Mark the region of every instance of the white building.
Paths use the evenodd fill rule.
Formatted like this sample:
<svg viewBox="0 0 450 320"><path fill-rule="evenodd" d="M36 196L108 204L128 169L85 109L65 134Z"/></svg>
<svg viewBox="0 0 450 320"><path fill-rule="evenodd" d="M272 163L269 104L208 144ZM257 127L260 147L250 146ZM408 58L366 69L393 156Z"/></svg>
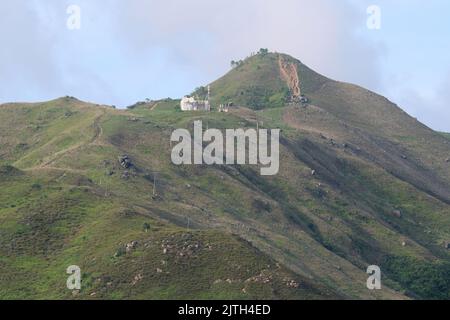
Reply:
<svg viewBox="0 0 450 320"><path fill-rule="evenodd" d="M197 100L193 97L186 96L181 100L180 105L182 111L210 111L210 105L208 100Z"/></svg>
<svg viewBox="0 0 450 320"><path fill-rule="evenodd" d="M208 90L207 99L205 100L196 100L194 97L186 96L181 100L180 105L182 111L210 111L210 102L209 104L210 96L210 86L208 86Z"/></svg>

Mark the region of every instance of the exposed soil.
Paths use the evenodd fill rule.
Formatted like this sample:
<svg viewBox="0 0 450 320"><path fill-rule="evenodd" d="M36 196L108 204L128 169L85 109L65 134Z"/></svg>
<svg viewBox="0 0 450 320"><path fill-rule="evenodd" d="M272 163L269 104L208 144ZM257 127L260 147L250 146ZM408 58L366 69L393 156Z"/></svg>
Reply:
<svg viewBox="0 0 450 320"><path fill-rule="evenodd" d="M292 96L292 98L297 98L301 96L300 84L300 80L299 79L296 65L294 63L288 62L283 59L281 55L280 55L278 60L279 64L280 72L282 78L287 84L291 92Z"/></svg>

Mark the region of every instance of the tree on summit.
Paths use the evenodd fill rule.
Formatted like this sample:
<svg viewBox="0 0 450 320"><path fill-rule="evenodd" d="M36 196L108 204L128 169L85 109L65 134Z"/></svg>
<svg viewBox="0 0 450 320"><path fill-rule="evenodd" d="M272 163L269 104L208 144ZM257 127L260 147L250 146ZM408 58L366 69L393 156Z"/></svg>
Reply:
<svg viewBox="0 0 450 320"><path fill-rule="evenodd" d="M236 61L232 60L230 63L230 64L232 68L236 68L242 65L245 62L242 60Z"/></svg>
<svg viewBox="0 0 450 320"><path fill-rule="evenodd" d="M263 56L268 54L269 52L270 51L266 48L260 48L260 50L258 52L259 55L263 55Z"/></svg>

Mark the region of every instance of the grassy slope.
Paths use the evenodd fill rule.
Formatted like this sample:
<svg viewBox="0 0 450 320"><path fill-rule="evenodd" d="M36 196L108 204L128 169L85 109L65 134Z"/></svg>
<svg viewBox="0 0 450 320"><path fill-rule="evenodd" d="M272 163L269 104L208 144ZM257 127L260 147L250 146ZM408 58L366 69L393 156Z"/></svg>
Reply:
<svg viewBox="0 0 450 320"><path fill-rule="evenodd" d="M450 139L450 133L442 132L440 132L441 135L449 139Z"/></svg>
<svg viewBox="0 0 450 320"><path fill-rule="evenodd" d="M450 221L445 189L449 170L441 158L450 151L440 136L416 122L381 98L365 90L325 79L297 62L302 90L312 102L308 107L294 106L281 107L272 96L286 93L276 67L276 55L253 57L212 85L213 101L229 101L250 106L261 111L239 108L227 114L178 112L176 99L138 106L129 111L120 111L64 99L36 105L1 106L0 111L0 128L2 140L1 164L12 164L22 170L8 180L0 211L2 254L0 265L6 275L0 279L4 297L70 297L64 288L64 269L70 264L79 264L85 272L84 289L77 297L141 298L192 297L321 298L335 296L357 298L403 298L388 287L420 297L429 297L430 290L420 291L410 279L418 273L411 268L421 260L431 270L450 258L441 243L449 239ZM262 178L254 167L176 167L170 164L169 136L173 128L190 127L196 118L215 128L254 127L256 118L264 122L264 127L282 127L281 166L279 176ZM382 291L372 292L365 288L365 266L378 263L389 272ZM129 154L136 166L128 180L121 178L124 171L117 163L117 155ZM133 252L115 258L114 254L133 239L140 243ZM158 172L158 199L151 198L154 172ZM303 284L297 290L285 284L291 278ZM245 88L245 82L267 90L262 94L257 90ZM265 287L260 282L269 272L274 276ZM164 255L161 245L168 245L175 249ZM420 188L413 177L421 177L426 185ZM394 209L402 210L402 218L392 215ZM152 226L148 233L143 231L144 221ZM39 270L32 279L26 274L31 270ZM186 270L197 276L185 278ZM202 250L191 250L197 244ZM421 287L434 287L432 282Z"/></svg>
<svg viewBox="0 0 450 320"><path fill-rule="evenodd" d="M288 94L288 89L283 81L277 72L278 68L277 56L270 55L263 57L258 55L247 60L241 65L226 75L211 84L212 104L217 105L221 103L225 103L232 102L237 105L250 106L256 109L261 109L270 104L277 106L282 106L285 98Z"/></svg>
<svg viewBox="0 0 450 320"><path fill-rule="evenodd" d="M254 114L238 111L246 118L264 120L265 124L281 127L290 142L285 144L296 154L297 159L307 164L306 173L292 185L303 190L311 191L329 205L325 208L316 201L301 204L302 210L320 212L323 219L333 219L333 228L312 216L322 235L322 244L333 251L358 265L368 261L376 261L381 264L406 255L419 259L448 261L448 251L444 250L442 244L449 239L450 167L447 162L450 152L449 143L439 135L408 115L395 105L383 97L354 85L336 82L318 75L295 59L282 55L286 59L296 64L302 91L310 101L307 107L293 105L287 108L267 109ZM245 92L246 82L258 87L257 77L266 79L258 83L273 89L272 94L280 85L280 73L275 66L278 54L250 57L243 64L212 84L213 92L234 92L235 96L227 96L227 100L241 101L255 109L261 108L252 104L252 92ZM315 168L321 187L305 185L304 181L310 170ZM297 164L290 167L285 177L288 181L293 179L292 172L301 168ZM393 210L400 210L403 216L399 219L393 215ZM305 193L300 191L297 198L305 199ZM265 107L279 107L268 103ZM268 79L275 79L269 84L265 83ZM288 199L291 204L297 199ZM403 278L396 274L397 279Z"/></svg>
<svg viewBox="0 0 450 320"><path fill-rule="evenodd" d="M155 157L160 146L156 140L159 124L149 121L130 122L129 117L109 109L98 111L98 107L77 102L69 107L71 114L59 109L60 104L68 101L57 100L46 104L2 106L1 115L10 114L12 107L21 114L55 114L54 118L42 125L40 130L20 137L18 144L33 145L21 153L10 147L3 157L22 170L4 165L1 171L2 189L0 215L1 270L1 298L232 298L324 298L337 296L328 289L323 288L281 266L245 241L221 230L202 230L187 228L186 222L169 216L165 219L158 216L165 213L157 208L171 205L170 200L160 205L151 202L151 184L147 179L152 167L166 165L164 161ZM83 270L83 290L74 296L65 288L65 267L78 264ZM116 163L117 155L126 151L125 146L134 150L133 156L139 169L129 181L119 177L123 172ZM69 132L73 130L86 137L84 144L80 144L80 139L63 145L48 133L56 128ZM138 241L138 246L132 252L117 256L130 241ZM2 131L11 133L11 138L16 134L8 122L2 121ZM101 113L101 137L95 129L94 120ZM163 112L157 122L163 124L167 114ZM151 226L147 232L142 228L145 222ZM18 119L13 125L31 122ZM134 137L137 133L142 136L138 141ZM128 145L127 141L134 141L137 145ZM111 170L116 171L114 175L105 174ZM168 250L165 254L162 245L167 246ZM161 193L165 185L162 180ZM77 130L70 127L75 123ZM75 122L70 117L78 117ZM150 130L141 129L148 126Z"/></svg>
<svg viewBox="0 0 450 320"><path fill-rule="evenodd" d="M335 259L350 275L351 280L360 282L355 294L350 283L341 295L363 295L363 273L326 250L308 234L302 234L303 224L293 227L289 234L283 235L283 229L290 227L291 221L286 215L298 215L297 209L281 206L275 197L282 195L282 190L276 190L281 181L267 182L265 188L277 191L271 195L260 189L264 181L252 181L257 175L251 170L245 169L246 178L235 177L237 173L224 171L220 168L175 168L167 162L169 128L189 125L200 115L181 113L173 110L168 103L166 108L152 111L151 116L144 110L136 110L137 122L130 121L128 116L119 111L107 110L101 121L102 137L92 145L92 139L85 139L88 143L80 147L70 145L45 157L51 164L47 166L33 156L39 151L31 150L17 158L10 154L11 161L24 171L20 179L32 179L26 183L21 180L17 187L25 189L19 193L7 183L11 193L2 218L6 224L10 224L10 233L5 233L2 243L15 243L6 252L5 269L20 273L17 291L8 291L6 297L26 296L58 298L64 293L62 280L67 276L61 273L65 265L78 264L85 270L87 287L83 297L90 297L93 291L100 297L163 297L168 294L169 286L184 283L179 277L170 278L172 282L157 289L150 283L141 288L152 292L123 293L131 289L133 278L117 292L112 287L108 290L90 283L99 279L117 279L124 270L133 270L135 260L128 261L127 268L115 269L114 253L126 243L135 240L146 243L147 239L139 237L144 222L167 224L158 241L166 240L168 232L186 229L188 216L193 228L218 230L219 234L238 234L280 261L289 265L302 275L286 274L306 282L305 277L313 276L314 265L295 260L314 261L319 267L324 260ZM246 297L289 298L328 297L330 290L307 290L282 293L272 288L271 294L247 291ZM219 280L233 279L237 273L231 268L228 274L199 270L218 279L201 282L203 290L184 292L180 297L204 297L208 290L204 287ZM204 114L199 116L215 127L233 127L242 122L238 116L218 114ZM117 154L129 153L138 169L132 179L124 180L120 177L123 172L116 163ZM257 266L266 258L261 254L250 255L249 274L239 275L240 287L246 284L244 276L258 275L264 270ZM29 282L25 280L29 268L42 270L43 281L33 281L31 292L22 290ZM252 201L254 197L273 203L273 210L262 215L256 210ZM150 196L152 191L151 177L154 171L160 172L158 191L163 200L153 201ZM241 258L228 259L228 250L222 250L224 260L233 265L237 261L247 261L251 247L242 246ZM131 231L125 221L115 218L129 211L136 220ZM225 290L223 296L242 296L242 288ZM329 264L322 267L318 275L336 272L335 266ZM44 148L59 148L58 143L51 140ZM286 277L282 277L272 285L284 288L282 284ZM27 194L31 190L40 196L36 199ZM194 190L185 190L187 180ZM215 265L205 262L205 267L215 269ZM143 279L158 280L147 274ZM315 250L325 256L318 259ZM67 121L67 116L62 116L58 121ZM229 203L230 196L239 201ZM303 250L306 243L312 250ZM340 278L344 276L338 273L332 276ZM213 291L212 296L220 296L218 292ZM20 143L27 143L31 136ZM4 281L13 278L8 275ZM44 105L33 106L41 109ZM15 200L25 202L15 204ZM94 129L90 134L97 135ZM8 282L5 287L13 286ZM105 174L112 171L112 176Z"/></svg>

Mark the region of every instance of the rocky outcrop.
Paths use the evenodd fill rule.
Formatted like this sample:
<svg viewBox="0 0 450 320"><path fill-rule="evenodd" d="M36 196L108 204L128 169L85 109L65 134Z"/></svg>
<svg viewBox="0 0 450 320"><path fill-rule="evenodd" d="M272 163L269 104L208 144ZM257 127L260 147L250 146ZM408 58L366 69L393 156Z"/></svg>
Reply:
<svg viewBox="0 0 450 320"><path fill-rule="evenodd" d="M398 218L401 218L402 216L402 214L400 210L393 210L392 213L392 215Z"/></svg>
<svg viewBox="0 0 450 320"><path fill-rule="evenodd" d="M133 165L129 156L125 154L126 155L119 156L119 160L118 158L120 164L123 168L127 169L133 166Z"/></svg>
<svg viewBox="0 0 450 320"><path fill-rule="evenodd" d="M133 241L131 242L126 244L126 245L125 249L127 253L131 252L133 250L138 246L138 242L137 241Z"/></svg>

